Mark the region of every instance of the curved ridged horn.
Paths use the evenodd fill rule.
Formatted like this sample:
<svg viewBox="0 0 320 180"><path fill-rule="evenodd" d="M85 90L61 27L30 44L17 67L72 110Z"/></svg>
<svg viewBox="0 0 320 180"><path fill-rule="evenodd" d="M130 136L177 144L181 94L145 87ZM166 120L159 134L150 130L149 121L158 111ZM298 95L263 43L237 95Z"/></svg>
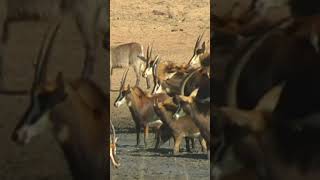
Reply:
<svg viewBox="0 0 320 180"><path fill-rule="evenodd" d="M198 68L197 68L186 77L183 82L181 88L180 94L184 96L184 94L185 86L187 82L200 68L199 66Z"/></svg>
<svg viewBox="0 0 320 180"><path fill-rule="evenodd" d="M195 44L194 51L195 54L196 52L196 51L202 40L203 36L205 32L204 30L201 35L199 35L197 40Z"/></svg>
<svg viewBox="0 0 320 180"><path fill-rule="evenodd" d="M41 48L39 54L38 54L35 66L34 80L32 88L33 89L40 83L46 80L47 76L47 67L49 60L49 58L54 40L59 29L61 24L61 21L58 21L54 26L53 28L50 25L49 27L46 34L43 39L41 44ZM49 30L51 30L52 28L52 31Z"/></svg>
<svg viewBox="0 0 320 180"><path fill-rule="evenodd" d="M150 58L149 58L150 44L148 44L146 56L147 62L147 64L149 64Z"/></svg>
<svg viewBox="0 0 320 180"><path fill-rule="evenodd" d="M129 66L124 73L122 77L120 89L120 91L122 91L124 87L126 79L129 69Z"/></svg>
<svg viewBox="0 0 320 180"><path fill-rule="evenodd" d="M110 118L110 123L113 136L112 139L113 142L111 143L115 143L116 136L115 131L115 129L111 119Z"/></svg>

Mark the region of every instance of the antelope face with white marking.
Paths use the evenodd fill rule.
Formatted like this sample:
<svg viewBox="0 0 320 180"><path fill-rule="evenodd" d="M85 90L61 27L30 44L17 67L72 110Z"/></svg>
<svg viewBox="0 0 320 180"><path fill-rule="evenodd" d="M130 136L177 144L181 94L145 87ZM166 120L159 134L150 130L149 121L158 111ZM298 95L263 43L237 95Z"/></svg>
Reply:
<svg viewBox="0 0 320 180"><path fill-rule="evenodd" d="M192 66L199 64L200 64L200 57L205 51L205 42L203 42L202 46L195 49L194 52L194 53L191 59L189 64Z"/></svg>
<svg viewBox="0 0 320 180"><path fill-rule="evenodd" d="M193 55L187 64L191 66L200 65L200 57L205 51L205 42L201 43L203 44L201 46L200 44L202 40L202 38L204 34L203 32L202 35L199 36L195 44Z"/></svg>
<svg viewBox="0 0 320 180"><path fill-rule="evenodd" d="M163 93L164 91L162 87L161 83L158 79L157 82L155 84L151 93L153 95Z"/></svg>
<svg viewBox="0 0 320 180"><path fill-rule="evenodd" d="M120 92L119 90L119 94L114 103L114 106L118 108L119 107L126 102L129 103L130 103L129 100L129 98L127 98L128 96L131 92L131 90L129 86L127 88L123 88Z"/></svg>
<svg viewBox="0 0 320 180"><path fill-rule="evenodd" d="M146 78L146 77L151 76L153 75L153 71L156 67L157 63L158 65L159 60L159 56L157 55L154 60L147 60L146 66L143 72L142 76Z"/></svg>
<svg viewBox="0 0 320 180"><path fill-rule="evenodd" d="M151 76L153 71L152 72L153 68L153 62L148 62L146 65L146 66L143 72L142 76L145 78L149 76Z"/></svg>
<svg viewBox="0 0 320 180"><path fill-rule="evenodd" d="M58 104L64 101L66 97L63 86L58 83L62 83L60 75L58 77L56 82L45 83L35 88L32 92L30 98L30 104L19 123L17 125L12 135L12 140L17 143L23 145L29 143L32 138L38 135L44 131L52 127L54 125L50 119L50 111Z"/></svg>

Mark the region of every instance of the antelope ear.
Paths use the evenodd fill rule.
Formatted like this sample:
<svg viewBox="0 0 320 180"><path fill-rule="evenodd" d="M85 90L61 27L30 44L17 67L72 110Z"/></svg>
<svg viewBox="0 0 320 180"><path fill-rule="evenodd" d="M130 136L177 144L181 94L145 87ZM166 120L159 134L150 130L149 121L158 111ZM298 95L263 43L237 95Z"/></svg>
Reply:
<svg viewBox="0 0 320 180"><path fill-rule="evenodd" d="M199 53L204 53L205 51L205 42L203 42L201 48L200 50L199 48Z"/></svg>
<svg viewBox="0 0 320 180"><path fill-rule="evenodd" d="M138 58L145 62L147 62L147 59L142 55L137 55Z"/></svg>
<svg viewBox="0 0 320 180"><path fill-rule="evenodd" d="M116 137L114 141L116 141L114 143L116 144L118 140L118 137Z"/></svg>
<svg viewBox="0 0 320 180"><path fill-rule="evenodd" d="M190 97L196 97L197 94L199 90L199 88L198 88L194 90L193 90L191 94L190 93Z"/></svg>
<svg viewBox="0 0 320 180"><path fill-rule="evenodd" d="M131 88L129 83L127 86L127 90L131 91Z"/></svg>
<svg viewBox="0 0 320 180"><path fill-rule="evenodd" d="M230 123L238 126L239 127L248 128L252 131L255 132L259 132L263 131L266 127L266 120L267 122L266 114L261 111L249 110L251 111L245 110L241 110L233 108L227 107L225 107L220 109L221 111L227 118L226 120Z"/></svg>
<svg viewBox="0 0 320 180"><path fill-rule="evenodd" d="M159 59L159 58L158 54L155 58L154 63L153 61L153 66L154 66L158 63Z"/></svg>

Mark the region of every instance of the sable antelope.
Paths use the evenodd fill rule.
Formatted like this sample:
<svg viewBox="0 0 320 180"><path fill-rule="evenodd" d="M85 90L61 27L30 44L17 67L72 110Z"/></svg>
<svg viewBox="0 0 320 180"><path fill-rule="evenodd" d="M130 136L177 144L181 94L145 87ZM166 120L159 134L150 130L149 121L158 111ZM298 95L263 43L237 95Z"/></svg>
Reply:
<svg viewBox="0 0 320 180"><path fill-rule="evenodd" d="M212 96L216 99L215 103L219 102L219 105L226 105L237 106L246 109L252 109L265 92L266 91L283 80L276 80L276 76L270 77L275 69L276 71L274 63L280 65L283 60L275 60L269 61L273 56L277 58L282 58L281 51L285 53L289 52L285 50L290 44L286 36L282 36L283 32L280 28L288 26L292 21L284 20L273 26L271 30L266 32L262 35L249 41L246 46L242 48L242 50L236 53L226 67L224 75L215 74L214 80L221 83L217 83L216 87L221 88L213 91ZM281 44L278 49L273 47L274 45L278 46L278 40ZM257 72L254 77L250 73L254 71ZM218 70L215 68L216 72L222 72L222 70ZM277 69L279 75L285 73L280 73L279 69ZM288 58L286 61L291 62ZM277 51L273 53L269 51ZM286 67L284 64L280 66ZM224 93L219 95L218 93ZM215 79L217 77L220 79Z"/></svg>
<svg viewBox="0 0 320 180"><path fill-rule="evenodd" d="M316 87L318 68L320 65L318 61L319 57L316 46L309 40L310 35L317 36L318 33L317 28L308 28L309 26L303 26L302 31L299 27L294 27L294 30L289 33L281 31L271 33L264 41L260 41L260 46L255 46L256 49L250 50L252 54L246 57L247 62L245 64L242 68L243 73L239 75L243 77L238 83L240 91L238 90L238 102L235 106L245 109L250 109L257 104L257 101L263 92L273 87L280 82L288 80L289 82L285 87L286 90L283 92L278 105L273 114L279 121L283 134L288 137L292 130L290 128L287 132L288 127L293 126L295 123L296 119L304 119L304 116L318 112L316 104L317 104L318 98ZM289 142L290 146L296 148L295 142L290 141L287 139L282 141L285 144ZM286 156L298 157L302 155L300 154L291 155L290 149L285 152ZM253 76L249 77L254 67L255 71L260 73ZM259 78L259 84L255 84L255 78ZM249 84L255 88L243 88ZM245 97L241 95L239 96L240 93L245 93L249 95ZM304 94L303 98L297 99L298 95ZM309 88L308 92L302 91ZM266 56L271 52L272 56ZM247 101L254 97L253 101ZM304 61L300 61L303 57ZM311 22L316 23L316 21L312 21ZM306 147L306 145L300 147Z"/></svg>
<svg viewBox="0 0 320 180"><path fill-rule="evenodd" d="M127 75L129 68L127 68L127 69L123 75L118 96L114 103L114 107L119 107L126 102L136 126L137 142L137 147L140 143L140 132L141 126L144 130L144 143L146 148L147 146L147 142L149 127L149 123L153 122L159 119L153 108L153 102L155 98L159 98L159 101L164 101L169 96L163 93L152 96L147 95L143 90L136 86L131 88L129 84L126 89L125 87L125 83Z"/></svg>
<svg viewBox="0 0 320 180"><path fill-rule="evenodd" d="M262 117L270 118L270 114L275 108L279 99L285 84L284 83L273 88L262 97L254 110L246 110L246 111L228 107L218 107L212 106L213 120L212 138L214 138L212 145L213 153L214 155L212 161L213 161L212 174L216 179L224 179L225 176L228 177L244 170L253 172L254 176L261 175L259 176L264 176L264 172L265 168L263 163L253 161L252 159L259 157L257 152L252 151L257 147L253 145L250 150L238 144L244 143L249 146L252 142L252 137L247 134L258 135L265 133L267 128L269 128L268 121L261 120ZM249 156L243 156L239 157L237 153L248 151ZM247 117L255 117L255 121L249 121ZM239 125L244 129L237 128ZM255 167L258 172L255 174ZM197 117L200 121L201 116ZM238 162L243 160L245 162ZM193 110L192 112L197 112Z"/></svg>
<svg viewBox="0 0 320 180"><path fill-rule="evenodd" d="M172 116L173 112L167 109L172 105L172 103L160 102L156 101L158 100L156 99L154 104L154 108L156 112L160 117L161 120L168 125L168 127L172 130L172 134L174 139L174 143L173 154L177 155L179 151L181 142L184 137L195 138L199 138L202 147L202 151L206 151L208 149L204 140L200 135L199 129L198 129L189 116L184 116L180 118L177 120L173 120Z"/></svg>
<svg viewBox="0 0 320 180"><path fill-rule="evenodd" d="M155 73L157 73L153 76L156 76L158 80L163 81L169 79L173 76L178 72L188 72L189 67L197 67L203 64L202 60L207 58L204 58L202 56L208 57L206 56L209 54L206 50L205 46L205 42L203 42L200 46L204 33L204 31L198 38L195 44L193 55L187 64L178 65L175 63L171 61L160 61L160 59L158 55L152 60L151 61L152 55L152 46L147 58L142 57L141 59L142 59L146 62L146 66L144 71L143 74L144 77L150 76Z"/></svg>
<svg viewBox="0 0 320 180"><path fill-rule="evenodd" d="M215 165L219 166L219 162L224 161L224 158L228 156L228 153L222 153L231 148L239 161L247 166L251 164L259 169L251 167L260 179L298 179L317 179L320 177L319 170L319 145L314 143L319 138L319 108L315 107L312 110L308 104L301 102L301 99L296 100L296 95L302 93L307 100L318 101L319 99L317 84L317 78L313 75L319 75L318 71L315 67L312 72L304 72L308 75L301 77L307 81L302 83L300 78L294 78L287 81L281 91L277 90L276 94L281 95L274 102L274 107L268 110L260 107L259 110L242 110L231 108L216 108L217 119L214 122L219 133L215 134L214 138L220 138L223 142L218 149L220 150L215 152ZM301 111L295 113L294 106L298 106ZM293 106L289 106L293 101L297 102ZM301 84L303 88L297 89ZM288 114L288 110L294 114ZM269 97L264 96L264 100ZM312 79L306 79L307 76Z"/></svg>
<svg viewBox="0 0 320 180"><path fill-rule="evenodd" d="M136 75L136 86L139 86L141 75L142 77L142 72L145 67L144 56L143 51L143 47L141 44L134 42L130 43L122 44L121 45L115 46L110 48L110 68L111 76L113 73L113 69L116 68L125 68L130 66L133 67L134 71ZM147 88L149 89L150 87L150 81L149 76L145 76L147 84ZM147 60L148 58L149 48L148 46L147 55Z"/></svg>
<svg viewBox="0 0 320 180"><path fill-rule="evenodd" d="M152 94L155 94L165 92L170 96L174 96L175 95L180 94L181 91L180 91L182 83L183 83L183 79L195 69L191 68L187 69L189 70L183 71L175 71L173 76L164 80L162 76L160 76L166 73L163 73L163 69L158 69L158 65L154 65L154 82L156 83L153 89ZM185 94L189 95L193 90L197 88L199 84L199 80L201 79L201 75L202 74L198 73L196 75L192 76L191 80L187 82L185 90ZM202 61L202 65L207 67L205 68L209 70L210 54L206 54L208 55L200 56L206 59ZM201 67L196 68L197 69Z"/></svg>
<svg viewBox="0 0 320 180"><path fill-rule="evenodd" d="M156 129L155 138L156 142L155 144L155 148L153 149L157 150L159 149L161 145L162 145L168 141L170 146L170 140L173 136L172 131L168 125L163 123ZM186 146L186 150L189 152L193 152L191 150L192 147L193 150L195 147L194 142L194 138L185 137ZM191 147L190 146L190 140L191 142Z"/></svg>
<svg viewBox="0 0 320 180"><path fill-rule="evenodd" d="M205 42L203 42L201 46L200 46L204 33L204 31L198 38L195 44L193 55L189 61L187 65L195 67L199 67L200 64L201 66L201 60L200 56L201 56L206 53L207 53L206 50Z"/></svg>
<svg viewBox="0 0 320 180"><path fill-rule="evenodd" d="M195 44L192 57L191 58L188 62L187 64L178 65L175 63L171 61L160 61L160 59L158 55L152 60L152 46L147 58L142 57L141 59L143 59L146 63L145 69L143 73L143 77L151 76L153 73L157 73L154 75L160 80L165 80L169 79L176 74L177 70L179 72L188 72L189 67L193 67L195 68L202 65L206 63L205 61L203 64L202 60L207 60L206 56L207 57L210 53L206 52L205 42L203 42L200 46L204 32L198 37L198 38Z"/></svg>
<svg viewBox="0 0 320 180"><path fill-rule="evenodd" d="M77 0L73 1L69 0L54 1L50 0L2 0L0 3L0 37L1 41L0 46L0 84L1 88L4 88L3 81L4 76L3 73L3 61L5 45L9 37L9 28L12 23L23 21L48 22L55 24L57 21L61 21L66 15L70 14L74 17L81 35L85 49L86 57L81 75L86 78L93 74L94 70L94 63L96 59L97 38L96 33L100 31L104 33L107 38L107 27L105 24L107 20L107 2L100 0L90 1L92 0Z"/></svg>
<svg viewBox="0 0 320 180"><path fill-rule="evenodd" d="M296 23L292 23L288 29L269 32L264 35L256 41L254 43L246 54L243 59L240 59L241 68L236 69L235 73L238 80L232 83L238 82L236 86L231 86L229 90L233 89L233 101L230 101L226 104L236 107L240 107L241 109L250 110L257 105L258 101L264 93L281 82L289 80L291 82L285 86L287 90L282 93L282 97L274 112L276 119L280 120L282 133L288 137L291 132L290 127L287 132L288 126L294 126L295 119L303 118L303 116L317 112L316 106L318 99L317 90L315 90L315 85L319 63L318 61L319 57L315 43L312 43L312 39L318 34L317 28L310 28L310 24L306 26L305 22L302 29ZM294 140L285 139L281 142L285 144L289 142L291 149L286 151L286 156L297 157L302 156L299 153L291 155L292 148L297 149ZM303 93L302 89L313 89L308 92ZM252 74L253 70L255 72L253 78ZM303 94L302 98L296 99ZM310 41L310 35L313 37ZM310 22L316 23L315 20ZM305 145L300 147L306 147Z"/></svg>
<svg viewBox="0 0 320 180"><path fill-rule="evenodd" d="M51 81L46 80L46 73L49 56L53 40L58 28L54 32L49 42L42 47L40 55L37 61L35 75L30 95L30 103L22 118L18 123L13 132L12 136L12 140L19 144L24 145L29 143L33 137L40 135L42 131L51 130L63 150L74 179L98 179L105 180L107 177L106 167L108 153L106 152L108 139L108 126L109 112L108 108L109 96L105 94L94 82L86 79L78 79L69 81L64 79L62 73L58 74L55 80ZM115 138L114 135L111 139L112 144L115 145ZM112 153L112 157L116 154Z"/></svg>
<svg viewBox="0 0 320 180"><path fill-rule="evenodd" d="M202 137L205 139L207 144L210 144L210 79L203 77L206 79L202 79L202 83L201 83L200 87L192 92L190 96L184 96L184 91L185 85L186 83L193 74L191 73L185 80L183 83L181 90L181 95L178 95L173 99L175 103L179 105L182 109L178 109L174 115L173 115L176 119L180 117L181 112L178 112L183 109L186 112L186 114L190 116L193 121L199 129ZM210 147L207 148L210 149ZM203 93L206 92L208 93ZM192 95L195 94L197 95Z"/></svg>
<svg viewBox="0 0 320 180"><path fill-rule="evenodd" d="M146 62L146 64L145 68L143 72L143 77L147 77L153 75L153 77L157 76L160 80L166 80L170 78L177 73L176 72L176 71L178 67L177 64L172 61L160 61L160 59L158 55L153 58L155 59L152 59L152 52L153 48L148 46L147 53L147 58L139 56L139 58ZM150 48L150 52L149 50Z"/></svg>
<svg viewBox="0 0 320 180"><path fill-rule="evenodd" d="M27 144L33 136L39 135L41 132L51 128L56 138L64 152L74 179L106 179L106 150L107 134L106 126L108 122L109 115L106 109L108 109L107 103L109 99L93 82L81 80L77 80L69 82L65 81L60 73L54 82L48 82L35 86L32 93L30 106L15 129L12 137L13 140L21 144Z"/></svg>
<svg viewBox="0 0 320 180"><path fill-rule="evenodd" d="M169 140L169 146L170 144L170 140L173 136L173 131L170 126L166 123L163 123L157 130L155 136L156 139L155 150L159 149L160 146ZM174 104L173 106L172 98L168 98L164 103L166 104L166 111L176 112L177 108ZM194 142L194 138L190 137L185 137L186 146L186 150L191 153L190 142L191 140L191 146L193 150L195 147ZM182 123L182 120L181 122L178 123ZM200 143L201 145L201 140Z"/></svg>

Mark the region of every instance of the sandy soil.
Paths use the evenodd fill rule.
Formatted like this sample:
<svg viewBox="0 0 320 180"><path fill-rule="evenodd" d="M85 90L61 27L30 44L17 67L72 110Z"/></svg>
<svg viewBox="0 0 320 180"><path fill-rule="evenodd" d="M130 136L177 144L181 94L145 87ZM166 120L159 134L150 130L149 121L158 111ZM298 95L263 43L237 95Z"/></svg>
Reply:
<svg viewBox="0 0 320 180"><path fill-rule="evenodd" d="M63 154L50 132L45 132L39 137L35 137L31 143L23 147L19 147L10 140L11 133L28 105L29 97L11 97L0 95L0 139L1 143L0 150L0 180L46 180L71 179ZM44 23L20 23L12 26L10 39L8 43L7 55L5 63L6 85L11 88L20 89L30 88L33 76L33 69L32 62L36 57L40 44L41 39L46 29L48 24ZM49 78L53 78L58 71L63 71L66 78L74 78L79 76L81 71L84 55L84 51L79 34L73 21L69 19L65 19L55 43L50 61L49 70ZM104 77L106 77L106 55L101 47L98 52L99 56L96 68L96 73L93 78L100 86L106 87L106 81Z"/></svg>
<svg viewBox="0 0 320 180"><path fill-rule="evenodd" d="M205 31L204 39L209 41L210 17L210 9L209 0L180 0L174 1L152 0L135 0L131 1L117 0L111 0L111 45L116 45L131 42L137 42L141 43L146 51L148 45L153 43L154 55L158 54L162 60L171 60L179 63L183 63L188 61L192 55L195 41L200 34ZM209 164L205 153L184 153L180 156L176 157L171 157L170 153L172 148L173 141L170 148L166 143L159 152L154 152L151 147L147 149L139 148L135 148L135 135L127 132L133 132L134 125L129 111L127 107L114 108L113 103L118 94L117 92L111 92L111 100L110 104L111 108L111 117L120 137L119 142L119 156L122 166L118 169L112 169L112 179L189 179L209 179ZM124 69L116 69L111 79L111 89L118 89ZM134 85L136 79L132 69L128 76L127 83ZM141 87L146 89L146 82L142 81ZM151 135L149 141L153 140Z"/></svg>

